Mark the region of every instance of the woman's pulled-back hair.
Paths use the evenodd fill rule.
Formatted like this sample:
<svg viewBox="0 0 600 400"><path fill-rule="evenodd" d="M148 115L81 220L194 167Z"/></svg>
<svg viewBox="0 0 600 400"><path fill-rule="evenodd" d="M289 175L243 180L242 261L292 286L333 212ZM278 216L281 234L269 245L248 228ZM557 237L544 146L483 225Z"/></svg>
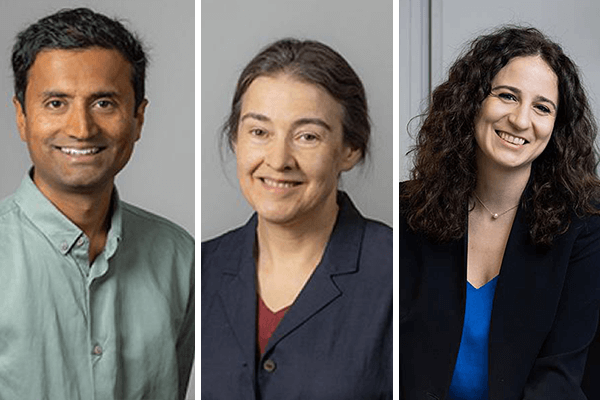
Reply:
<svg viewBox="0 0 600 400"><path fill-rule="evenodd" d="M597 129L577 67L565 54L560 46L549 39L537 29L514 26L504 26L489 34L478 37L450 68L448 80L435 89L424 121L417 136L414 151L414 166L411 172L411 179L402 195L408 205L407 220L413 230L422 232L438 242L445 242L463 237L467 228L468 205L476 186L476 159L475 122L484 100L491 93L491 83L496 74L515 57L540 56L557 76L559 97L557 114L551 138L545 150L533 163L526 196L522 196L521 203L526 212L531 238L535 244L550 245L555 237L568 229L572 212L582 215L599 213L594 204L598 200L600 183L595 173L597 155L594 145Z"/></svg>
<svg viewBox="0 0 600 400"><path fill-rule="evenodd" d="M228 118L223 127L223 134L232 150L236 141L243 95L255 79L262 76L274 76L280 74L288 74L304 82L319 86L325 90L342 106L343 112L342 123L344 143L354 149L361 150L361 160L368 154L370 131L370 122L366 97L364 88L360 79L345 59L338 53L326 45L316 41L287 38L274 42L265 48L249 62L239 77Z"/></svg>

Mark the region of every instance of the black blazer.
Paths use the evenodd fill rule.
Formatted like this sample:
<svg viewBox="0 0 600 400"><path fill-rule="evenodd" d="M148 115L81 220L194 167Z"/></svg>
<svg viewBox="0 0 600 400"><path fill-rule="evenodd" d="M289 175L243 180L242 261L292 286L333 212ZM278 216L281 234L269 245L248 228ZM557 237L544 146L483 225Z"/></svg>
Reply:
<svg viewBox="0 0 600 400"><path fill-rule="evenodd" d="M243 400L255 399L292 400L345 399L392 400L392 255L393 249L392 232L389 227L362 217L345 194L341 192L338 196L339 214L321 262L273 334L263 355L257 358L255 264L253 256L257 218L255 214L244 227L202 244L201 365L202 399Z"/></svg>
<svg viewBox="0 0 600 400"><path fill-rule="evenodd" d="M564 400L586 399L580 387L589 344L594 338L598 321L600 297L600 217L581 219L573 216L569 231L558 237L550 250L537 247L530 240L524 211L519 208L508 240L494 297L489 342L489 400L551 399ZM400 288L400 315L399 338L401 390L406 399L446 399L461 341L466 297L467 238L444 244L436 244L408 228L405 217L405 206L401 201L399 226Z"/></svg>

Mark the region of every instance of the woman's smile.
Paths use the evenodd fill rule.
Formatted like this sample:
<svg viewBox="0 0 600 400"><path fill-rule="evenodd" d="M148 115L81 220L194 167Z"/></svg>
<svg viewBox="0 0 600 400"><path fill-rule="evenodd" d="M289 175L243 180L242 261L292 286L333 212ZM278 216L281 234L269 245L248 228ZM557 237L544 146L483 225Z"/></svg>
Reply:
<svg viewBox="0 0 600 400"><path fill-rule="evenodd" d="M323 89L316 85L303 82L286 74L280 74L273 77L263 76L254 80L244 94L235 148L238 177L243 194L262 220L275 223L308 222L337 212L336 200L338 177L341 172L352 168L358 159L359 150L352 150L343 143L342 120L342 109L339 103Z"/></svg>
<svg viewBox="0 0 600 400"><path fill-rule="evenodd" d="M475 137L478 146L479 160L479 168L489 163L505 168L529 170L533 161L544 151L551 137L557 112L558 102L558 94L557 77L545 61L538 56L515 57L496 74L491 83L491 92L483 102L475 123Z"/></svg>
<svg viewBox="0 0 600 400"><path fill-rule="evenodd" d="M520 137L512 135L508 133L501 131L496 131L496 133L502 140L511 144L519 147L528 143L528 141Z"/></svg>

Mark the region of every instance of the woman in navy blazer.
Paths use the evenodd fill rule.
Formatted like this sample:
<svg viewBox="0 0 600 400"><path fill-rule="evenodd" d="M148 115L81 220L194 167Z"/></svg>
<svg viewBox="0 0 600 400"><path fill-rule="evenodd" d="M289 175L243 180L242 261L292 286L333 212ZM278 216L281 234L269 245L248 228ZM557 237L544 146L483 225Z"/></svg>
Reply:
<svg viewBox="0 0 600 400"><path fill-rule="evenodd" d="M388 226L363 218L345 193L337 190L338 176L362 160L367 151L370 129L365 92L358 76L339 54L319 42L284 39L267 47L250 62L240 76L224 132L236 156L238 177L243 194L256 212L244 226L202 244L202 286L201 347L202 399L337 399L392 399L392 233Z"/></svg>
<svg viewBox="0 0 600 400"><path fill-rule="evenodd" d="M581 386L589 345L594 339L598 322L600 298L600 220L598 208L600 182L596 175L597 156L593 149L597 129L576 67L557 45L535 29L507 26L476 39L450 69L448 80L433 92L430 107L418 134L411 180L400 185L400 325L399 330L401 390L406 399L448 399L455 400L586 399Z"/></svg>

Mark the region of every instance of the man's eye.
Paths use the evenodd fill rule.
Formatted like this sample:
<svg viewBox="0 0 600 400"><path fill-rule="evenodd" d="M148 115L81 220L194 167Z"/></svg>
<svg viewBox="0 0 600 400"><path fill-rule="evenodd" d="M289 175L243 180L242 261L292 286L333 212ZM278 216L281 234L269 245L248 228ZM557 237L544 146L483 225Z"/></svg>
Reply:
<svg viewBox="0 0 600 400"><path fill-rule="evenodd" d="M107 108L111 107L113 103L111 101L105 100L100 100L96 103L98 107L103 108Z"/></svg>
<svg viewBox="0 0 600 400"><path fill-rule="evenodd" d="M63 102L59 100L53 100L47 103L48 107L55 109L59 108L63 106Z"/></svg>

